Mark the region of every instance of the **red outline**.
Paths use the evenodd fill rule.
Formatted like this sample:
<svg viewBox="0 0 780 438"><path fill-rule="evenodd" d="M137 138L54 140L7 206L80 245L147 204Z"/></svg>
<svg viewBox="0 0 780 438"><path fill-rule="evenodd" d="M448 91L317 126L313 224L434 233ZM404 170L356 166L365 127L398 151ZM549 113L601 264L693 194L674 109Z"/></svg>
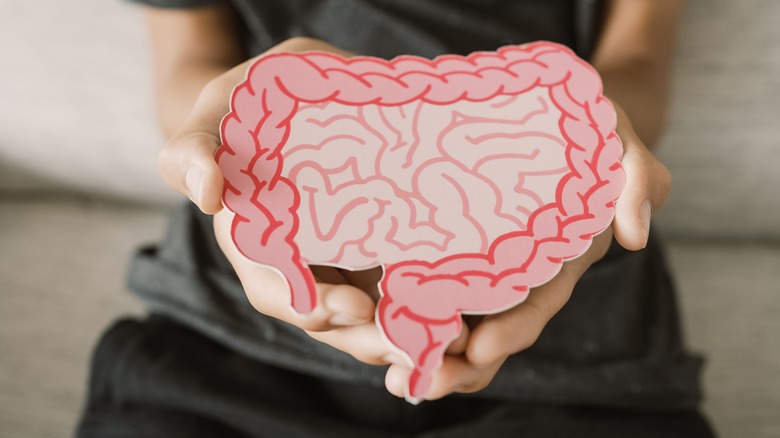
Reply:
<svg viewBox="0 0 780 438"><path fill-rule="evenodd" d="M294 240L299 224L296 212L302 196L282 173L282 149L289 135L289 124L299 104L334 102L346 105L377 104L396 107L416 100L441 105L464 99L477 102L503 95L518 95L536 87L547 87L551 101L562 111L559 126L566 144L566 159L570 170L560 181L555 192L555 202L533 211L524 230L503 235L492 241L486 254L453 254L433 262L411 260L388 265L380 287L385 294L377 307L379 325L395 345L386 318L391 305L401 305L427 325L438 320L423 316L424 311L411 309L408 297L416 292L395 288L390 283L414 280L420 289L448 280L467 287L487 280L491 293L506 293L509 300L523 301L529 289L554 277L563 262L584 252L591 243L592 236L606 229L614 216L614 203L626 181L619 163L623 148L614 131L614 109L602 95L602 85L595 70L566 47L544 41L521 46L506 46L494 52L479 52L467 56L445 55L432 60L405 55L388 61L370 57L343 58L335 54L320 52L274 54L261 58L250 67L246 80L236 87L230 101L230 113L223 119L220 129L223 143L214 156L225 174L224 205L236 214L230 232L240 252L250 259L279 268L290 283L293 308L306 314L317 305L314 279ZM287 209L274 211L262 201L279 189L290 195ZM279 255L259 253L253 245L276 245L280 234L288 252ZM594 134L595 146L578 145L571 136L576 129L588 136ZM238 115L237 99L256 101L256 112ZM257 228L259 239L244 241L236 236L248 226ZM415 362L415 381L431 371L427 363ZM494 88L463 86L489 77ZM503 268L504 258L517 253L511 268ZM455 313L486 313L490 310L457 309ZM257 176L258 165L272 171L272 175ZM266 134L277 143L264 145L258 140ZM585 85L574 92L570 87L574 79ZM603 126L596 123L596 118L610 121ZM236 125L250 129L228 132L228 128L238 129ZM557 230L552 233L549 223L557 223ZM242 136L246 143L230 134Z"/></svg>

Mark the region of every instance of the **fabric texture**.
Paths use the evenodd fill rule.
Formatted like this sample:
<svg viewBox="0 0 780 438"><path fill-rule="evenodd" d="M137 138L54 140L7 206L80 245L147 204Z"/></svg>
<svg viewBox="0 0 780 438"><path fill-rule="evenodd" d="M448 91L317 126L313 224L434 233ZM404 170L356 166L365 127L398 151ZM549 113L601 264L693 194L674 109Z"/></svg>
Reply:
<svg viewBox="0 0 780 438"><path fill-rule="evenodd" d="M546 437L680 437L691 438L712 436L706 421L696 411L654 412L530 404L456 395L414 406L379 389L358 384L317 379L254 361L164 317L154 316L145 321L123 320L114 325L102 340L94 355L87 412L77 432L78 438L237 437L365 438L416 437Z"/></svg>
<svg viewBox="0 0 780 438"><path fill-rule="evenodd" d="M257 54L289 37L304 36L320 38L342 48L359 54L389 58L404 54L412 54L427 57L450 53L465 54L481 50L494 50L500 46L542 40L558 42L574 48L582 48L580 55L586 57L595 27L594 22L600 1L547 0L543 2L535 0L430 0L426 1L404 0L299 0L295 1L275 0L232 0L245 26L247 47L250 54ZM132 0L152 6L171 8L220 3L220 0Z"/></svg>
<svg viewBox="0 0 780 438"><path fill-rule="evenodd" d="M90 401L82 427L83 436L113 436L108 431L130 431L149 419L150 428L137 436L171 436L180 427L173 416L164 416L164 410L201 418L204 424L183 430L188 432L230 430L241 436L325 436L326 431L362 437L360 429L346 429L339 418L358 399L358 417L383 413L367 426L373 433L398 431L401 424L421 422L416 431L429 431L446 426L429 423L440 417L451 423L471 420L453 413L505 406L489 423L498 428L507 420L507 430L543 430L553 437L557 423L570 435L563 418L575 417L583 421L577 428L615 427L615 418L625 418L625 427L652 431L644 414L626 414L626 409L668 412L672 416L685 416L698 406L700 359L688 355L682 347L673 292L659 249L652 241L645 251L630 254L616 246L581 279L568 304L550 323L534 347L510 358L487 388L474 397L453 397L411 408L387 395L383 386L385 368L362 364L348 355L313 340L296 328L260 314L250 306L234 273L214 241L211 220L191 205L175 212L167 238L160 246L143 249L134 260L128 284L161 319L172 323L127 323L109 333L96 353ZM253 55L293 35L315 36L357 53L385 58L407 53L430 57L445 53L464 53L543 39L575 47L580 33L574 2L566 0L542 1L438 1L382 0L262 1L234 0L244 22L247 47ZM248 384L238 374L244 362L252 364L255 390L248 394L239 389ZM100 431L101 424L111 424L112 405L118 413L132 415L114 422L130 424L90 435L90 430ZM150 333L170 333L158 342L143 346ZM120 343L116 338L118 329L136 333ZM107 378L116 369L138 370L115 378ZM169 7L188 6L175 0L159 0ZM433 414L436 406L448 406L449 414ZM616 408L621 414L599 425ZM392 417L399 409L414 418ZM117 349L117 345L138 345L136 350ZM326 393L309 394L321 387L331 388ZM292 401L287 391L298 390L299 396ZM255 419L235 419L250 411ZM473 433L501 430L477 427ZM573 406L594 411L568 411Z"/></svg>

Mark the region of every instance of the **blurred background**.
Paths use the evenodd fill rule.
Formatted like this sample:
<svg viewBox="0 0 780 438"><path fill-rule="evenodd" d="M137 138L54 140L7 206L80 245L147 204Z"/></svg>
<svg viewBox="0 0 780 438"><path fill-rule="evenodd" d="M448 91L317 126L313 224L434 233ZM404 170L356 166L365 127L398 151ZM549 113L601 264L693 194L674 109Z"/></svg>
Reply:
<svg viewBox="0 0 780 438"><path fill-rule="evenodd" d="M154 121L150 62L144 26L138 8L118 0L45 1L31 2L0 0L0 437L56 437L70 435L81 408L91 350L102 330L120 314L141 314L140 306L124 290L124 273L133 248L163 235L166 211L179 198L161 182L155 166L156 153L162 141ZM679 288L685 330L690 348L708 358L704 376L705 410L722 436L780 437L780 241L780 29L780 3L776 0L688 0L679 39L668 128L659 153L675 175L672 198L657 218L657 231L664 233Z"/></svg>

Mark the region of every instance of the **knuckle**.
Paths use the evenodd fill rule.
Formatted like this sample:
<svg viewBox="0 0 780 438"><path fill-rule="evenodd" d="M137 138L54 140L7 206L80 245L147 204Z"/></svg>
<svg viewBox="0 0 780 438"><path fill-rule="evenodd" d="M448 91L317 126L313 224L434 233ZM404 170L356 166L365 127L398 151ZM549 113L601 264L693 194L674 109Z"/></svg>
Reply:
<svg viewBox="0 0 780 438"><path fill-rule="evenodd" d="M163 146L159 151L157 155L157 162L159 169L163 172L163 176L171 176L166 174L175 171L178 166L177 165L180 161L179 152L181 145L180 138L174 137L163 144Z"/></svg>
<svg viewBox="0 0 780 438"><path fill-rule="evenodd" d="M535 343L537 339L537 337L533 335L529 334L521 339L517 344L516 346L518 352L526 350L532 347Z"/></svg>
<svg viewBox="0 0 780 438"><path fill-rule="evenodd" d="M653 185L651 189L653 208L656 211L660 209L667 201L672 185L672 174L666 166L659 162L655 172Z"/></svg>
<svg viewBox="0 0 780 438"><path fill-rule="evenodd" d="M538 340L540 336L542 331L541 327L535 326L537 327L530 328L527 335L523 341L522 350L525 350L533 346Z"/></svg>
<svg viewBox="0 0 780 438"><path fill-rule="evenodd" d="M629 176L630 179L634 181L631 183L638 187L646 187L650 179L648 168L646 164L640 164L633 167Z"/></svg>
<svg viewBox="0 0 780 438"><path fill-rule="evenodd" d="M167 141L159 151L157 155L157 163L160 170L164 172L169 170L171 166L175 163L175 139L170 139L172 140Z"/></svg>
<svg viewBox="0 0 780 438"><path fill-rule="evenodd" d="M661 181L662 188L666 190L670 189L672 184L672 173L665 165L661 164L660 166L659 177Z"/></svg>
<svg viewBox="0 0 780 438"><path fill-rule="evenodd" d="M480 378L475 381L465 385L459 388L457 392L466 393L472 393L480 391L487 387L491 380L484 378Z"/></svg>
<svg viewBox="0 0 780 438"><path fill-rule="evenodd" d="M516 345L518 351L523 351L533 346L537 341L542 331L546 318L545 318L542 310L537 305L533 304L534 314L538 315L536 320L526 326L523 331L523 336L518 341Z"/></svg>
<svg viewBox="0 0 780 438"><path fill-rule="evenodd" d="M204 87L200 90L199 97L201 99L207 99L211 101L218 99L225 99L225 75L220 75L208 81Z"/></svg>
<svg viewBox="0 0 780 438"><path fill-rule="evenodd" d="M528 303L530 314L528 318L530 323L527 328L530 336L535 341L541 331L541 329L547 322L555 312L553 303L533 301L529 300L525 303ZM555 291L546 291L550 293Z"/></svg>
<svg viewBox="0 0 780 438"><path fill-rule="evenodd" d="M496 341L497 348L487 349L482 351L479 357L473 357L471 356L468 358L473 367L477 369L484 370L494 366L495 363L507 357L511 352L506 350L512 349L511 348L512 343L510 338L506 336L502 336Z"/></svg>

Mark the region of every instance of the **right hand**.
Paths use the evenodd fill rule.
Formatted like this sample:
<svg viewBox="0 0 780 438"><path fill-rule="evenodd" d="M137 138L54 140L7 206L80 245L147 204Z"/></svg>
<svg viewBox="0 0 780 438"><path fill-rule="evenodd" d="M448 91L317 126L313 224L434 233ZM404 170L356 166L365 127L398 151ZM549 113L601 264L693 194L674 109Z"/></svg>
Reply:
<svg viewBox="0 0 780 438"><path fill-rule="evenodd" d="M408 366L403 358L386 344L374 321L375 302L378 297L377 284L381 276L381 269L355 272L320 266L311 267L316 279L317 307L308 315L297 314L291 309L289 288L281 276L273 270L249 260L240 253L233 242L230 232L234 214L222 206L223 175L214 159L214 153L220 145L219 128L221 120L229 110L229 97L234 87L245 79L246 71L256 58L243 63L209 82L200 94L186 123L165 145L159 156L159 165L162 176L171 187L188 197L205 213L214 215L214 228L218 243L237 273L250 303L260 312L301 328L314 338L345 352L365 363L379 365L394 363L403 366ZM307 38L292 38L272 48L260 56L278 52L294 52L314 50L334 52L346 57L351 54L321 41Z"/></svg>

